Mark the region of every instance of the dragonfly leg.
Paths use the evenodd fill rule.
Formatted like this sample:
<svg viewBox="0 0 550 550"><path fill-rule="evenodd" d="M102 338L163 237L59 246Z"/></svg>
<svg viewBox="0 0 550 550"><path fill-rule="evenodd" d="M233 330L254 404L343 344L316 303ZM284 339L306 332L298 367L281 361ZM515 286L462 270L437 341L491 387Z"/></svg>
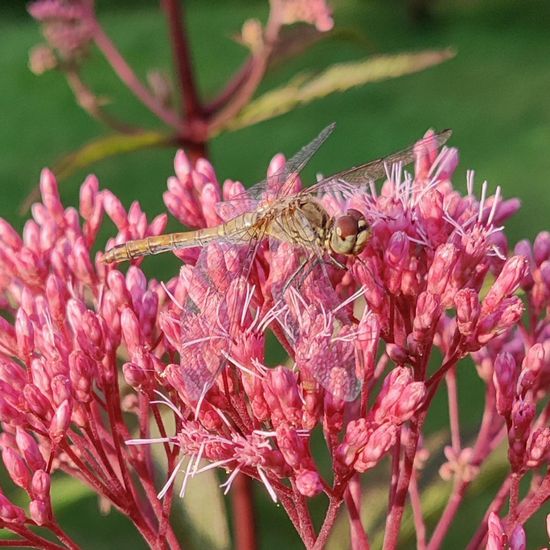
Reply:
<svg viewBox="0 0 550 550"><path fill-rule="evenodd" d="M283 288L282 293L284 295L290 286L295 280L300 273L304 268L310 261L310 258L305 258L300 265L285 284ZM302 284L319 262L319 258L316 258L315 261L311 262L311 265L301 277L299 282L298 287Z"/></svg>
<svg viewBox="0 0 550 550"><path fill-rule="evenodd" d="M341 269L346 271L348 270L347 266L331 255L329 255L330 262L334 264L337 267Z"/></svg>

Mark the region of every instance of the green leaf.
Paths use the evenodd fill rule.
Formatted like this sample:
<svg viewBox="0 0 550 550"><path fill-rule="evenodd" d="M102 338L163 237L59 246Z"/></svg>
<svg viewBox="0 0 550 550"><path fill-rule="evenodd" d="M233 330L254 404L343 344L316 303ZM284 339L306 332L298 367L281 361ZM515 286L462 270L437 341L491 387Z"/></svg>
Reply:
<svg viewBox="0 0 550 550"><path fill-rule="evenodd" d="M141 132L134 134L119 134L106 136L95 139L86 144L77 150L64 156L54 167L53 171L59 179L66 178L79 169L84 168L98 161L118 155L156 146L167 144L172 140L172 136L165 133L157 132Z"/></svg>
<svg viewBox="0 0 550 550"><path fill-rule="evenodd" d="M299 75L283 86L267 92L244 107L236 117L229 121L216 131L235 130L284 114L295 108L336 92L343 92L352 88L421 71L450 59L455 55L454 50L446 49L444 50L429 50L413 53L374 56L364 60L334 65L316 75L306 73Z"/></svg>
<svg viewBox="0 0 550 550"><path fill-rule="evenodd" d="M61 180L68 177L78 170L84 168L102 160L119 155L153 147L172 143L173 135L161 132L151 131L132 134L118 134L100 137L92 140L75 151L63 156L53 167L53 171L58 179ZM26 198L20 210L24 213L38 197L38 188L36 187Z"/></svg>

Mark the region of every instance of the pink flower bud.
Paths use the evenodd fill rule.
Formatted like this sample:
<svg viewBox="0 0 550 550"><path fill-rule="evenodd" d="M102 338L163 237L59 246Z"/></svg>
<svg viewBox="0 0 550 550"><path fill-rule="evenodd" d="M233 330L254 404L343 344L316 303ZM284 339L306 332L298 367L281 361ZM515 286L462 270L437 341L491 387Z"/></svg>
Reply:
<svg viewBox="0 0 550 550"><path fill-rule="evenodd" d="M405 387L400 400L398 400L392 412L393 414L392 422L399 425L409 420L416 411L422 404L426 393L426 385L422 382L414 382Z"/></svg>
<svg viewBox="0 0 550 550"><path fill-rule="evenodd" d="M128 362L123 365L123 371L124 377L127 383L132 387L139 390L148 388L150 385L151 379L147 372L142 369L139 365L132 363Z"/></svg>
<svg viewBox="0 0 550 550"><path fill-rule="evenodd" d="M108 273L107 277L107 281L109 288L115 297L117 301L120 306L127 305L131 306L132 304L130 292L128 290L126 284L126 280L123 274L120 271L114 270Z"/></svg>
<svg viewBox="0 0 550 550"><path fill-rule="evenodd" d="M45 169L41 171L40 180L40 188L43 204L50 213L50 214L56 221L63 218L64 209L59 196L58 188L55 176L50 170Z"/></svg>
<svg viewBox="0 0 550 550"><path fill-rule="evenodd" d="M17 428L16 433L16 442L19 450L32 471L45 469L46 465L45 461L40 451L40 449L37 443L33 437L21 428Z"/></svg>
<svg viewBox="0 0 550 550"><path fill-rule="evenodd" d="M446 243L441 245L436 249L433 261L428 273L427 280L427 290L434 295L443 295L452 272L458 258L458 249L451 243Z"/></svg>
<svg viewBox="0 0 550 550"><path fill-rule="evenodd" d="M190 161L183 150L181 149L176 152L174 159L174 170L177 177L181 180L185 180L192 170L192 165Z"/></svg>
<svg viewBox="0 0 550 550"><path fill-rule="evenodd" d="M528 468L535 468L547 461L550 454L550 428L540 428L533 431L529 439L527 447L527 458L525 464Z"/></svg>
<svg viewBox="0 0 550 550"><path fill-rule="evenodd" d="M25 515L24 511L20 508L11 503L3 494L0 494L0 520L1 520L9 524L23 524L25 520Z"/></svg>
<svg viewBox="0 0 550 550"><path fill-rule="evenodd" d="M6 382L15 389L21 391L27 382L26 373L20 365L7 358L0 356L0 379ZM0 325L0 331L3 329Z"/></svg>
<svg viewBox="0 0 550 550"><path fill-rule="evenodd" d="M71 399L72 392L69 378L66 375L60 374L52 378L51 385L52 398L54 406L59 406L60 404L68 399Z"/></svg>
<svg viewBox="0 0 550 550"><path fill-rule="evenodd" d="M435 331L441 312L441 303L440 296L429 292L422 292L418 298L416 309L416 314L413 323L413 335L416 341L420 343L427 341Z"/></svg>
<svg viewBox="0 0 550 550"><path fill-rule="evenodd" d="M513 256L507 260L496 280L483 301L483 310L486 312L491 312L495 310L504 298L511 296L518 288L521 282L528 272L528 262L526 258L522 256Z"/></svg>
<svg viewBox="0 0 550 550"><path fill-rule="evenodd" d="M376 465L380 461L384 454L388 452L393 446L396 440L398 429L394 424L386 423L374 430L370 436L366 445L359 454L354 465L355 470L362 473Z"/></svg>
<svg viewBox="0 0 550 550"><path fill-rule="evenodd" d="M69 295L65 284L54 274L50 274L46 282L46 294L51 314L54 320L58 322L65 319L65 311L67 302Z"/></svg>
<svg viewBox="0 0 550 550"><path fill-rule="evenodd" d="M5 351L10 355L17 356L18 349L17 344L15 329L7 320L0 316L0 351Z"/></svg>
<svg viewBox="0 0 550 550"><path fill-rule="evenodd" d="M550 233L547 231L541 231L536 237L533 246L533 253L534 259L537 265L541 264L545 261L550 260Z"/></svg>
<svg viewBox="0 0 550 550"><path fill-rule="evenodd" d="M10 448L8 446L2 450L2 458L7 471L14 483L20 487L28 491L30 487L31 478L30 473L23 459L17 452Z"/></svg>
<svg viewBox="0 0 550 550"><path fill-rule="evenodd" d="M53 516L51 506L48 501L36 500L32 500L29 504L29 513L31 518L37 525L42 526L47 525L51 521Z"/></svg>
<svg viewBox="0 0 550 550"><path fill-rule="evenodd" d="M398 365L402 365L406 364L409 359L409 355L406 349L396 344L386 344L386 352L392 361Z"/></svg>
<svg viewBox="0 0 550 550"><path fill-rule="evenodd" d="M17 340L17 346L21 357L28 358L32 351L34 346L34 329L32 323L26 313L19 307L15 319L15 332Z"/></svg>
<svg viewBox="0 0 550 550"><path fill-rule="evenodd" d="M398 269L403 266L407 259L410 244L409 240L404 232L398 231L392 235L388 243L385 253L385 261L392 267Z"/></svg>
<svg viewBox="0 0 550 550"><path fill-rule="evenodd" d="M80 213L85 220L91 217L93 213L99 190L99 183L97 177L94 175L88 175L86 178L80 189L79 202L79 209Z"/></svg>
<svg viewBox="0 0 550 550"><path fill-rule="evenodd" d="M91 358L86 355L79 350L74 350L69 357L69 374L73 393L77 400L84 403L88 402L92 399L91 392L95 370L95 366Z"/></svg>
<svg viewBox="0 0 550 550"><path fill-rule="evenodd" d="M157 319L158 307L158 294L148 289L143 296L141 306L139 313L139 320L140 326L143 336L147 339L151 338L154 332Z"/></svg>
<svg viewBox="0 0 550 550"><path fill-rule="evenodd" d="M51 480L50 474L43 470L37 470L34 474L32 478L31 488L32 490L32 496L37 499L44 500L49 500L50 496Z"/></svg>
<svg viewBox="0 0 550 550"><path fill-rule="evenodd" d="M54 443L60 443L69 427L71 421L72 407L70 400L65 400L56 410L49 427L49 431L50 437Z"/></svg>
<svg viewBox="0 0 550 550"><path fill-rule="evenodd" d="M77 340L82 350L93 359L97 360L101 360L105 353L105 343L100 322L97 315L92 310L85 310L81 316L81 320L79 325L76 329Z"/></svg>
<svg viewBox="0 0 550 550"><path fill-rule="evenodd" d="M521 525L517 525L512 532L509 542L509 546L510 550L526 550L526 537L524 529Z"/></svg>
<svg viewBox="0 0 550 550"><path fill-rule="evenodd" d="M464 288L457 292L454 299L457 313L457 325L460 332L465 336L471 335L474 331L480 315L481 307L478 296L478 294L474 289L468 288Z"/></svg>
<svg viewBox="0 0 550 550"><path fill-rule="evenodd" d="M487 543L486 550L506 550L507 544L507 537L503 526L497 515L493 512L491 512L488 519L488 524Z"/></svg>
<svg viewBox="0 0 550 550"><path fill-rule="evenodd" d="M142 344L141 333L138 320L134 312L128 307L123 309L121 316L121 326L124 339L130 355L136 351Z"/></svg>
<svg viewBox="0 0 550 550"><path fill-rule="evenodd" d="M301 494L306 497L311 498L315 497L323 491L323 485L318 472L311 470L300 470L296 475L295 479L296 483L296 487Z"/></svg>
<svg viewBox="0 0 550 550"><path fill-rule="evenodd" d="M25 418L23 414L11 405L0 395L0 421L8 424L15 425L21 425L25 422Z"/></svg>
<svg viewBox="0 0 550 550"><path fill-rule="evenodd" d="M0 217L0 240L6 247L14 250L15 251L19 250L22 247L23 243L19 235L11 225L7 221Z"/></svg>
<svg viewBox="0 0 550 550"><path fill-rule="evenodd" d="M493 382L496 390L496 405L498 413L504 417L508 417L512 409L515 393L515 387L518 374L518 370L514 358L510 353L502 352L496 358L494 364Z"/></svg>
<svg viewBox="0 0 550 550"><path fill-rule="evenodd" d="M496 336L505 332L519 321L523 313L525 306L519 297L515 296L503 299L495 311L483 314L483 307L481 317L477 327L477 341L482 345L486 344Z"/></svg>
<svg viewBox="0 0 550 550"><path fill-rule="evenodd" d="M124 230L128 225L126 212L120 200L111 192L107 190L103 190L102 193L104 207L107 214L115 224L120 231Z"/></svg>
<svg viewBox="0 0 550 550"><path fill-rule="evenodd" d="M52 409L49 401L36 385L32 384L27 384L24 388L23 392L28 408L37 416L42 419L47 419L51 418Z"/></svg>
<svg viewBox="0 0 550 550"><path fill-rule="evenodd" d="M96 277L94 268L90 258L90 252L83 238L80 236L74 245L68 260L71 268L78 279L90 285L95 281Z"/></svg>
<svg viewBox="0 0 550 550"><path fill-rule="evenodd" d="M277 436L277 444L287 463L292 469L298 469L311 461L307 445L308 438L301 438L297 433L295 429L281 423L276 430Z"/></svg>
<svg viewBox="0 0 550 550"><path fill-rule="evenodd" d="M277 400L277 404L272 400L268 400L268 394L264 395L271 409L273 407L280 409L282 418L293 425L299 425L302 413L302 404L296 380L295 374L285 367L278 367L270 370L269 369L264 385L268 384L272 394Z"/></svg>
<svg viewBox="0 0 550 550"><path fill-rule="evenodd" d="M512 410L511 419L512 423L508 431L509 448L508 455L511 466L514 472L520 471L523 467L527 459L526 452L526 446L530 433L530 427L536 411L534 405L522 400L518 400L514 402Z"/></svg>
<svg viewBox="0 0 550 550"><path fill-rule="evenodd" d="M346 433L343 441L338 447L335 454L335 463L345 467L351 466L355 460L357 454L366 444L370 435L370 431L366 419L359 419L357 420L351 420L346 427Z"/></svg>
<svg viewBox="0 0 550 550"><path fill-rule="evenodd" d="M135 304L139 302L147 288L147 280L141 269L135 266L130 266L126 275L126 287L130 293L133 303Z"/></svg>
<svg viewBox="0 0 550 550"><path fill-rule="evenodd" d="M536 343L528 349L526 356L523 361L522 365L522 369L528 369L536 373L540 372L546 362L546 358L544 346L540 343Z"/></svg>
<svg viewBox="0 0 550 550"><path fill-rule="evenodd" d="M390 293L396 294L401 286L401 276L408 262L409 252L409 241L405 233L398 231L391 236L385 252L385 260L387 267L387 271L385 284Z"/></svg>

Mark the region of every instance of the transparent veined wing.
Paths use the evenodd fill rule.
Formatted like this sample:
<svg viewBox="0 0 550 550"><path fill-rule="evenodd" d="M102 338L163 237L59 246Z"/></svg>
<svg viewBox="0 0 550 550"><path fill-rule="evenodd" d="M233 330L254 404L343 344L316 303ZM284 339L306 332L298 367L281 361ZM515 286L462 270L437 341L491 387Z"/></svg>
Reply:
<svg viewBox="0 0 550 550"><path fill-rule="evenodd" d="M221 202L217 207L217 211L225 221L245 212L254 210L261 200L274 200L280 197L296 193L295 184L300 173L314 155L335 129L335 123L332 123L320 132L319 135L301 149L287 161L281 170L269 176L228 201Z"/></svg>
<svg viewBox="0 0 550 550"><path fill-rule="evenodd" d="M366 186L386 176L387 170L391 169L392 165L400 163L405 166L411 163L415 160L417 152L424 147L431 147L438 148L447 142L452 134L452 130L448 129L428 136L401 150L386 156L360 165L352 168L346 169L323 179L317 183L303 190L303 192L312 194L340 189L344 190L348 192L357 187Z"/></svg>

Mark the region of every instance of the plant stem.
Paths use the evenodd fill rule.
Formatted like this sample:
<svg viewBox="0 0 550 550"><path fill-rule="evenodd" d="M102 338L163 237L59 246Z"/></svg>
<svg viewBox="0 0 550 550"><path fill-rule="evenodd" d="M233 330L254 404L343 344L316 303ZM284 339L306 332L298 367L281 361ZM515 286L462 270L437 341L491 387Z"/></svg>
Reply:
<svg viewBox="0 0 550 550"><path fill-rule="evenodd" d="M251 479L240 472L233 482L232 491L233 496L232 500L233 510L233 525L235 536L235 548L238 550L256 550L258 547L256 537L256 528L253 505L252 488Z"/></svg>
<svg viewBox="0 0 550 550"><path fill-rule="evenodd" d="M411 418L411 425L407 443L404 449L403 468L399 478L390 511L387 518L386 525L384 542L383 546L384 550L394 550L397 546L401 522L404 510L406 498L413 469L414 460L423 422L425 418L425 414L421 414L420 416Z"/></svg>
<svg viewBox="0 0 550 550"><path fill-rule="evenodd" d="M107 35L103 30L98 21L94 19L91 23L94 29L94 41L121 80L142 103L161 120L181 133L184 125L177 115L172 111L163 107L160 103L139 80L132 69Z"/></svg>
<svg viewBox="0 0 550 550"><path fill-rule="evenodd" d="M514 524L519 524L523 525L533 514L539 510L542 505L550 498L550 474L547 474L536 491L531 491L523 501L518 510L517 517L512 517Z"/></svg>
<svg viewBox="0 0 550 550"><path fill-rule="evenodd" d="M457 456L461 451L460 428L459 410L456 379L456 364L446 373L446 382L448 393L448 397L449 419L450 423L452 448Z"/></svg>
<svg viewBox="0 0 550 550"><path fill-rule="evenodd" d="M201 118L202 110L196 86L190 50L187 35L185 31L185 24L184 19L185 13L180 0L162 0L162 5L165 12L170 33L171 43L174 60L179 80L179 85L182 96L182 102L185 107L185 113L188 124L196 120Z"/></svg>
<svg viewBox="0 0 550 550"><path fill-rule="evenodd" d="M336 520L339 508L342 502L341 498L330 497L329 506L324 520L318 536L311 550L321 550L325 545L334 524Z"/></svg>
<svg viewBox="0 0 550 550"><path fill-rule="evenodd" d="M358 503L360 504L361 493L360 492L360 482L356 474L350 481L348 489L343 496L348 510L350 527L351 543L352 550L368 550L370 546L367 535L362 525L358 507ZM357 492L357 486L359 490Z"/></svg>
<svg viewBox="0 0 550 550"><path fill-rule="evenodd" d="M415 528L417 544L417 550L426 550L426 529L422 512L421 501L418 486L416 473L413 471L411 478L411 482L409 486L409 496L412 509Z"/></svg>
<svg viewBox="0 0 550 550"><path fill-rule="evenodd" d="M498 513L503 506L509 494L511 481L511 474L503 483L497 494L487 509L483 519L480 525L467 547L466 550L476 550L481 547L487 532L487 524L488 518L491 512Z"/></svg>

